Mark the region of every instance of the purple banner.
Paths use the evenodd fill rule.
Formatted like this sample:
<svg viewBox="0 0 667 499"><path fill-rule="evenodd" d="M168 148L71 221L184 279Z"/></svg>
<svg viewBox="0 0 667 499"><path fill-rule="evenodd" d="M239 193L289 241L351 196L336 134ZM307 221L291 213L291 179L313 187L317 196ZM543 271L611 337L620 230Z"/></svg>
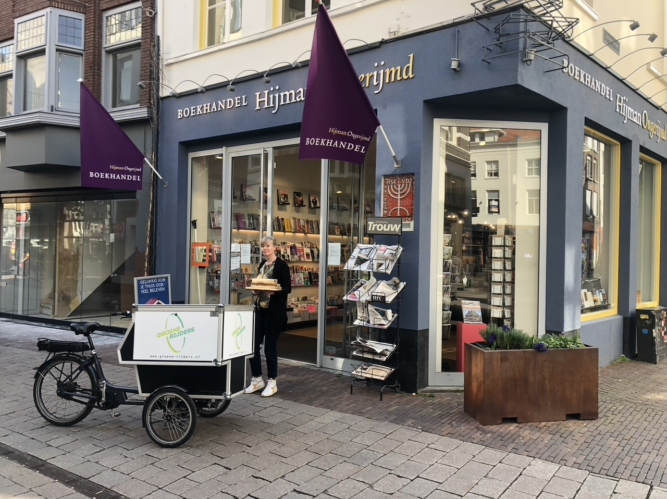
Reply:
<svg viewBox="0 0 667 499"><path fill-rule="evenodd" d="M320 7L318 11L313 41L302 124L299 159L327 159L344 161L356 164L363 164L371 142L380 123L369 99L324 7Z"/></svg>
<svg viewBox="0 0 667 499"><path fill-rule="evenodd" d="M82 82L80 92L80 118L82 187L119 190L137 191L142 189L142 176L144 156L127 135L85 85Z"/></svg>

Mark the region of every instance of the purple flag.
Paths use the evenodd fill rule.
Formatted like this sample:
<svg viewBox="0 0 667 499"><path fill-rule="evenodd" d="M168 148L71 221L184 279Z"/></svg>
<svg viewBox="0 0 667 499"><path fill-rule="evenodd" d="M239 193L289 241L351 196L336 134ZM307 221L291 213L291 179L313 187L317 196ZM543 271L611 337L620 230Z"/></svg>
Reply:
<svg viewBox="0 0 667 499"><path fill-rule="evenodd" d="M380 123L369 99L324 7L320 6L317 16L308 76L306 96L302 124L299 159L329 159L350 162L356 164L363 164L371 142Z"/></svg>
<svg viewBox="0 0 667 499"><path fill-rule="evenodd" d="M134 191L142 189L142 176L144 156L127 135L85 85L81 82L80 97L81 170L82 178L81 187Z"/></svg>

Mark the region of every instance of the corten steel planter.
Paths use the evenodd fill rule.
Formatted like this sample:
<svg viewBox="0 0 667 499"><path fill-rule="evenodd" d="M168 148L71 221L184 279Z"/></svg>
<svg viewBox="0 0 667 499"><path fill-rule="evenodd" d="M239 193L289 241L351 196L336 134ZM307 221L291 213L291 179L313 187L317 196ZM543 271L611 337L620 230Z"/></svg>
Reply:
<svg viewBox="0 0 667 499"><path fill-rule="evenodd" d="M552 349L542 353L532 350L486 350L475 344L466 344L466 357L464 387L464 411L483 425L492 425L510 421L521 423L534 422L561 421L572 418L598 419L598 349L591 347L575 349Z"/></svg>

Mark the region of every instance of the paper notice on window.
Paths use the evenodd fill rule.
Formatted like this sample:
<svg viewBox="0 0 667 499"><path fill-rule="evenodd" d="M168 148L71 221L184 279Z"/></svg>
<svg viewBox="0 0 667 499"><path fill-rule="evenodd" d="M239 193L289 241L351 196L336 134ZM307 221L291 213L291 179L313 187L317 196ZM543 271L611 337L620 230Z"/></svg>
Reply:
<svg viewBox="0 0 667 499"><path fill-rule="evenodd" d="M241 264L251 264L251 245L249 244L240 244L240 252Z"/></svg>
<svg viewBox="0 0 667 499"><path fill-rule="evenodd" d="M241 244L235 244L231 244L230 265L230 271L235 271L241 269Z"/></svg>
<svg viewBox="0 0 667 499"><path fill-rule="evenodd" d="M328 243L328 251L327 266L341 266L341 243Z"/></svg>
<svg viewBox="0 0 667 499"><path fill-rule="evenodd" d="M231 245L231 253L240 253L241 251L241 244L233 243Z"/></svg>

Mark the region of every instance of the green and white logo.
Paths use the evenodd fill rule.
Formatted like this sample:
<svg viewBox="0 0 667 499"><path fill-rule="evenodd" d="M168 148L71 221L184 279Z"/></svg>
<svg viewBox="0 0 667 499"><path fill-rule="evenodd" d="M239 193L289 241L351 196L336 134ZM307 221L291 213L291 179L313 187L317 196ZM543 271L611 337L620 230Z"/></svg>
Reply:
<svg viewBox="0 0 667 499"><path fill-rule="evenodd" d="M237 313L235 324L235 328L232 334L235 340L238 351L242 351L242 336L247 327L244 324L240 313Z"/></svg>
<svg viewBox="0 0 667 499"><path fill-rule="evenodd" d="M172 313L167 318L165 325L165 330L157 334L158 339L165 338L170 349L173 353L178 354L182 352L185 347L187 336L195 332L195 327L186 328L180 316L176 313Z"/></svg>

